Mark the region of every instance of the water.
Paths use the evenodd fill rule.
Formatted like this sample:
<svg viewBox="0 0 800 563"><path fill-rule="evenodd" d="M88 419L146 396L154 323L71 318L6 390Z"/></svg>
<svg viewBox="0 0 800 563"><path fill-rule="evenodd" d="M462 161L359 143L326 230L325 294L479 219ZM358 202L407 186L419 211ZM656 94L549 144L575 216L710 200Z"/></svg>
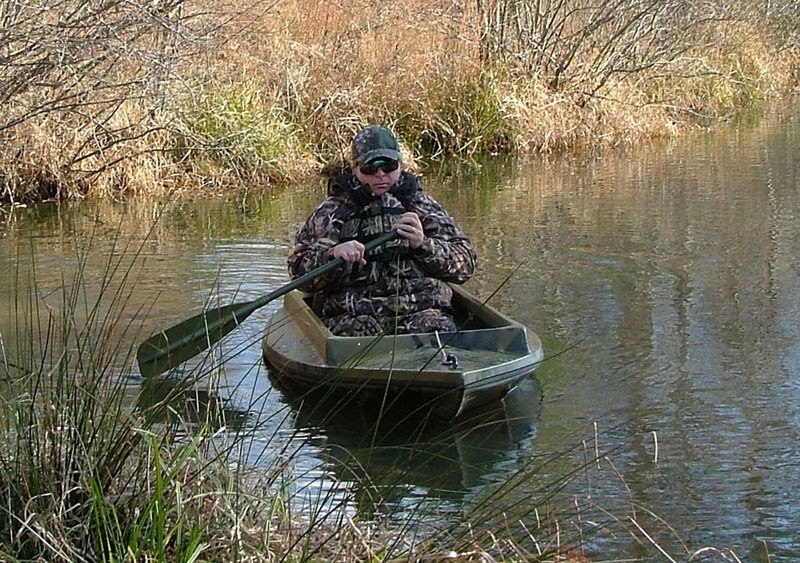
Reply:
<svg viewBox="0 0 800 563"><path fill-rule="evenodd" d="M566 158L492 159L478 167L426 170L425 188L448 207L477 244L480 272L466 287L486 298L502 285L490 302L539 333L549 357L526 388L517 391L503 411L487 415L487 424L456 427L415 423L374 432L368 406L331 417L330 406L301 409L272 384L259 359L259 338L273 303L255 313L214 352L224 357L223 392L231 428L248 438L248 462L263 466L291 453L297 497L311 506L323 499L333 503L356 491L352 509L366 515L419 511L434 525L457 517L510 476L525 475L527 480L512 493L519 503L533 503L544 487L598 452L608 457L580 474L563 492L646 526L652 541L641 534L589 535L588 546L602 557L659 557L653 541L679 559L709 545L748 560L792 561L800 557L800 517L796 491L800 489L800 200L800 115L789 110L723 130L627 150ZM130 276L138 282L127 301L133 318L138 307L148 312L139 333L125 335L135 345L153 331L192 316L208 300L224 303L253 299L287 282L286 261L293 231L324 195L321 185L294 186L257 199L158 206L89 205L16 209L0 227L0 324L7 347L17 309L12 301L35 268L35 300L56 311L61 286L73 287L74 272L83 272L85 291L95 296L110 259L135 264ZM141 251L141 260L133 260L121 241Z"/></svg>

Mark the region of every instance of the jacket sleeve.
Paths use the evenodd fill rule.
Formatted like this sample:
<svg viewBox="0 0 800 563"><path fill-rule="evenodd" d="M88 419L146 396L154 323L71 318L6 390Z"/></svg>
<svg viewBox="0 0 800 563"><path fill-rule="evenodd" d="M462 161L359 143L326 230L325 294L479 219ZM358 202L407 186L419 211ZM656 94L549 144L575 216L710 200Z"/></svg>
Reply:
<svg viewBox="0 0 800 563"><path fill-rule="evenodd" d="M341 226L341 220L337 219L340 202L337 198L328 198L312 213L297 233L295 237L295 246L288 259L288 266L290 277L295 279L329 262L332 258L327 251L339 243ZM300 289L307 292L314 293L322 290L341 274L335 270L305 284Z"/></svg>
<svg viewBox="0 0 800 563"><path fill-rule="evenodd" d="M461 284L473 277L477 264L477 256L471 241L459 228L450 214L437 202L426 194L420 194L414 203L414 210L420 217L425 235L425 240L420 248L413 251L415 260L429 276L450 282Z"/></svg>

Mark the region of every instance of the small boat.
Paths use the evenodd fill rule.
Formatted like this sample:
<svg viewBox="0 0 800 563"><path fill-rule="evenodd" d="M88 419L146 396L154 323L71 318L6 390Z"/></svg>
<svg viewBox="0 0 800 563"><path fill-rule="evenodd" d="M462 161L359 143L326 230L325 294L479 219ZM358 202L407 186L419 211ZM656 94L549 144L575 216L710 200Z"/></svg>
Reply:
<svg viewBox="0 0 800 563"><path fill-rule="evenodd" d="M454 294L452 301L458 332L350 337L333 335L313 310L313 296L294 290L284 295L282 307L270 317L263 340L263 357L272 377L280 386L359 396L375 403L378 409L400 402L407 406L409 399L424 408L431 408L436 416L449 420L500 399L519 382L532 374L543 357L542 344L535 333L478 299L459 285L451 285Z"/></svg>

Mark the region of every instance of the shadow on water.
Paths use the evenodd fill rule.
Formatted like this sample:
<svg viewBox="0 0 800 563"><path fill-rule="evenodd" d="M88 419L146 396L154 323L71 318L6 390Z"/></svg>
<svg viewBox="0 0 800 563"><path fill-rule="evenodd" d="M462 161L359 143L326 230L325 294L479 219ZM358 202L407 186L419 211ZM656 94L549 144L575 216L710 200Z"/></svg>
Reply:
<svg viewBox="0 0 800 563"><path fill-rule="evenodd" d="M249 411L238 408L228 399L222 396L216 386L204 381L199 381L194 378L173 376L146 378L142 380L136 402L136 410L141 413L149 423L159 423L171 427L181 426L185 428L189 428L206 425L213 430L225 428L231 431L239 431L245 427L250 417Z"/></svg>
<svg viewBox="0 0 800 563"><path fill-rule="evenodd" d="M542 392L538 381L532 377L518 384L502 401L451 422L435 417L432 410L411 402L395 404L381 412L380 403L365 400L359 394L341 395L322 390L301 390L286 385L283 380L270 375L271 382L281 393L294 414L294 428L307 435L319 448L318 456L339 483L350 483L360 515L370 517L379 514L390 514L414 504L414 499L438 499L459 502L486 483L502 479L508 464L520 463L534 440L542 404Z"/></svg>

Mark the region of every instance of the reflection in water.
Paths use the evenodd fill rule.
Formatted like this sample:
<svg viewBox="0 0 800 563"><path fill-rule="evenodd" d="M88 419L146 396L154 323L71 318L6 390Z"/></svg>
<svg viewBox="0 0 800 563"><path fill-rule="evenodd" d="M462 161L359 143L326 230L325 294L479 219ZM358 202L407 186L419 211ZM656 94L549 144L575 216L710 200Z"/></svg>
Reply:
<svg viewBox="0 0 800 563"><path fill-rule="evenodd" d="M541 406L541 388L534 377L520 383L504 400L462 420L451 423L436 418L431 411L397 403L387 412L380 412L380 404L360 401L360 395L331 395L321 391L300 392L290 387L280 387L295 416L294 427L314 444L326 470L334 475L335 480L345 484L354 498L361 516L371 518L379 514L390 515L418 504L432 504L433 499L457 504L489 482L503 479L510 465L521 464L534 437ZM280 384L276 377L272 383Z"/></svg>
<svg viewBox="0 0 800 563"><path fill-rule="evenodd" d="M216 430L225 428L235 432L242 429L248 421L249 414L248 410L240 410L228 399L222 396L216 384L205 381L196 381L194 377L153 377L142 380L136 391L135 409L150 423L160 423L179 433L199 425Z"/></svg>
<svg viewBox="0 0 800 563"><path fill-rule="evenodd" d="M605 496L632 494L672 524L690 529L691 544L729 546L742 555L766 541L773 561L800 558L797 530L800 517L794 491L800 487L800 296L800 159L800 125L794 112L788 119L768 120L754 126L656 145L636 151L518 166L499 188L456 196L482 206L477 223L464 228L491 232L478 240L485 268L477 280L484 295L500 283L511 265L522 265L493 304L538 331L549 354L579 342L576 348L538 370L549 403L543 417L536 450L558 452L566 430L589 420L617 429L614 440L634 446L616 457L626 487L604 482ZM655 468L647 432L657 433L661 456ZM674 539L655 534L663 546L683 549Z"/></svg>

